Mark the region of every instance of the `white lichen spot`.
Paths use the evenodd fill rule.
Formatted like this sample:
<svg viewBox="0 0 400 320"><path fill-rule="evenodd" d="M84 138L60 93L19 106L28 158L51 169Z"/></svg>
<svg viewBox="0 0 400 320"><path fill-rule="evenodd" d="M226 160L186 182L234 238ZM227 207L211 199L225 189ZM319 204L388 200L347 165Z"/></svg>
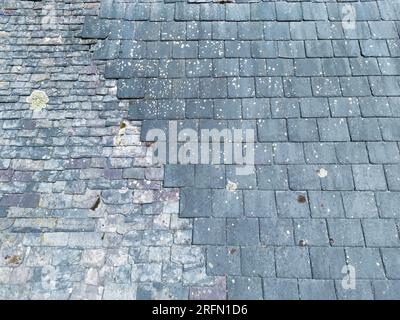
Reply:
<svg viewBox="0 0 400 320"><path fill-rule="evenodd" d="M233 182L228 180L228 182L226 186L226 188L228 191L232 191L232 192L237 190L237 186L238 187L236 183Z"/></svg>
<svg viewBox="0 0 400 320"><path fill-rule="evenodd" d="M38 90L34 90L28 98L27 96L26 102L30 104L31 109L33 109L35 111L40 111L47 106L47 104L49 101L49 99L47 95L44 91Z"/></svg>
<svg viewBox="0 0 400 320"><path fill-rule="evenodd" d="M328 171L326 169L322 168L318 170L317 169L317 173L320 178L324 178L327 177L328 173Z"/></svg>

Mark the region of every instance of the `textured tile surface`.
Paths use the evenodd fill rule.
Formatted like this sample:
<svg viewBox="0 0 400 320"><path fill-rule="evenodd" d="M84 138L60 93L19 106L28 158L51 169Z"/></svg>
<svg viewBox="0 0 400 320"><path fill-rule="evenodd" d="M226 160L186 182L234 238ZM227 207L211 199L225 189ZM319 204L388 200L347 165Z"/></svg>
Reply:
<svg viewBox="0 0 400 320"><path fill-rule="evenodd" d="M55 1L6 1L0 12L0 260L0 299L42 299L400 299L399 271L400 139L400 4L396 0L338 1L238 1L234 4L208 0L174 1L101 0L65 2ZM164 166L153 164L153 129L167 130L174 120L180 129L254 129L256 141L255 163L248 175L238 175L233 163L169 163ZM26 99L35 90L45 91L49 99L45 109L33 111ZM353 28L343 23L344 13L355 11ZM346 274L354 272L356 287L348 289ZM185 138L168 135L162 140L183 143Z"/></svg>

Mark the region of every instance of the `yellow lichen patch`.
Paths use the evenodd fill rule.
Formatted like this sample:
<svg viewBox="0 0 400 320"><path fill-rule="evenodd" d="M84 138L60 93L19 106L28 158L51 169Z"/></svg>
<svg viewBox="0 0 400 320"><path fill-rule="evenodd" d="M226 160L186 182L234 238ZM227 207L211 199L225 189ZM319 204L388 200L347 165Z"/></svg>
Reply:
<svg viewBox="0 0 400 320"><path fill-rule="evenodd" d="M34 90L28 98L27 96L26 102L30 104L32 110L33 109L35 111L40 111L47 106L47 104L49 101L49 99L47 95L44 91L38 90Z"/></svg>

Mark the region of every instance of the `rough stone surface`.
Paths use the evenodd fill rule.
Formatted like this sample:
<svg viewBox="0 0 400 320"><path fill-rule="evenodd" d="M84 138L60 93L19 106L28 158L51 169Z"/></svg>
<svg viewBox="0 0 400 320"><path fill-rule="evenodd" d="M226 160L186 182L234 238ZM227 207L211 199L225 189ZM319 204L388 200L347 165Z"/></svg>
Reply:
<svg viewBox="0 0 400 320"><path fill-rule="evenodd" d="M0 252L0 299L399 299L400 157L400 46L399 37L400 5L394 0L341 1L238 1L231 3L167 0L15 1L5 0L0 11ZM166 166L154 162L155 144L151 129L166 129L175 122L179 129L254 129L257 153L248 175L237 175L236 163L226 163L226 157L216 163L195 164L170 161ZM343 5L352 5L356 13L354 30L343 26ZM355 271L356 289L346 289L342 284L347 269ZM164 141L182 144L186 137L165 134ZM38 105L34 93L43 92Z"/></svg>

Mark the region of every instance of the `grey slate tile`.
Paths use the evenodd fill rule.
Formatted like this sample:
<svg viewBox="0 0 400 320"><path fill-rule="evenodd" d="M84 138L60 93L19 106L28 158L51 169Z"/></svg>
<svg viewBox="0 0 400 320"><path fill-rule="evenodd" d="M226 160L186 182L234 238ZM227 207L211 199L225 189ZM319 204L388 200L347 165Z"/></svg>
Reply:
<svg viewBox="0 0 400 320"><path fill-rule="evenodd" d="M226 245L226 224L225 219L219 218L200 218L194 220L193 225L193 244L210 245Z"/></svg>
<svg viewBox="0 0 400 320"><path fill-rule="evenodd" d="M180 21L188 21L197 20L199 19L200 11L200 7L196 5L193 5L182 2L178 2L175 6L175 20Z"/></svg>
<svg viewBox="0 0 400 320"><path fill-rule="evenodd" d="M226 98L227 96L227 82L225 78L200 78L199 83L199 92L200 98Z"/></svg>
<svg viewBox="0 0 400 320"><path fill-rule="evenodd" d="M238 38L241 40L263 40L264 36L264 26L262 22L239 22L238 25Z"/></svg>
<svg viewBox="0 0 400 320"><path fill-rule="evenodd" d="M225 7L215 3L206 3L200 5L200 19L204 21L215 21L224 20L225 18Z"/></svg>
<svg viewBox="0 0 400 320"><path fill-rule="evenodd" d="M307 58L305 59L295 59L294 61L295 75L298 76L322 76L323 72L322 71L322 67L321 60L318 58Z"/></svg>
<svg viewBox="0 0 400 320"><path fill-rule="evenodd" d="M312 89L314 96L321 97L325 97L340 96L341 92L339 83L339 79L334 77L316 77L311 79L312 87Z"/></svg>
<svg viewBox="0 0 400 320"><path fill-rule="evenodd" d="M379 280L381 281L373 281L374 295L375 299L380 300L396 300L400 299L400 281L392 280L394 281L383 280Z"/></svg>
<svg viewBox="0 0 400 320"><path fill-rule="evenodd" d="M371 192L343 192L342 194L344 206L346 213L346 218L373 218L378 217L378 212L375 200L374 194Z"/></svg>
<svg viewBox="0 0 400 320"><path fill-rule="evenodd" d="M363 219L362 223L365 236L366 244L369 247L398 247L400 244L398 232L394 219Z"/></svg>
<svg viewBox="0 0 400 320"><path fill-rule="evenodd" d="M331 41L327 40L306 40L305 43L306 56L309 58L318 58L327 57L325 58L333 57L333 50L332 46Z"/></svg>
<svg viewBox="0 0 400 320"><path fill-rule="evenodd" d="M350 141L350 136L348 127L347 122L345 118L323 118L321 119L317 119L318 127L321 141Z"/></svg>
<svg viewBox="0 0 400 320"><path fill-rule="evenodd" d="M400 162L400 155L398 147L395 142L368 142L367 145L368 152L369 154L370 162L374 164L387 164L396 163Z"/></svg>
<svg viewBox="0 0 400 320"><path fill-rule="evenodd" d="M305 244L312 246L328 246L329 242L327 228L325 219L294 219L295 243L299 245L300 243Z"/></svg>
<svg viewBox="0 0 400 320"><path fill-rule="evenodd" d="M225 41L225 57L228 58L250 58L251 56L251 46L250 42L246 41Z"/></svg>
<svg viewBox="0 0 400 320"><path fill-rule="evenodd" d="M229 4L226 8L226 20L229 21L245 21L250 20L250 8L249 4L242 3L239 3L235 4Z"/></svg>
<svg viewBox="0 0 400 320"><path fill-rule="evenodd" d="M309 117L329 117L330 113L328 102L328 99L324 98L304 98L300 100L301 116L306 118Z"/></svg>
<svg viewBox="0 0 400 320"><path fill-rule="evenodd" d="M329 101L331 113L332 117L356 117L360 116L360 111L359 107L358 100L357 98L347 97L349 98L341 98L337 97L339 98L329 98Z"/></svg>
<svg viewBox="0 0 400 320"><path fill-rule="evenodd" d="M312 92L311 87L310 80L307 78L287 77L289 78L284 78L283 81L284 91L285 97L308 97L312 96Z"/></svg>
<svg viewBox="0 0 400 320"><path fill-rule="evenodd" d="M284 190L288 189L288 182L287 171L286 167L282 166L257 166L256 170L258 185L259 189L274 190Z"/></svg>
<svg viewBox="0 0 400 320"><path fill-rule="evenodd" d="M335 149L335 145L332 143L319 143L304 143L304 151L305 155L306 163L313 164L326 164L337 163L337 159Z"/></svg>
<svg viewBox="0 0 400 320"><path fill-rule="evenodd" d="M186 39L189 40L211 40L212 38L212 23L210 22L198 21L189 21L191 22L186 22Z"/></svg>
<svg viewBox="0 0 400 320"><path fill-rule="evenodd" d="M321 178L321 182L322 190L332 190L330 191L339 190L354 190L354 184L352 176L352 171L351 166L341 165L325 165L319 170L323 169L327 171L327 176Z"/></svg>
<svg viewBox="0 0 400 320"><path fill-rule="evenodd" d="M333 248L329 247L325 248L321 247L310 247L310 256L312 268L313 277L316 279L343 279L344 275L342 272L343 268L346 264L345 252L343 248Z"/></svg>
<svg viewBox="0 0 400 320"><path fill-rule="evenodd" d="M299 288L300 296L302 300L336 300L336 295L335 288L333 280L317 280L313 279L307 280L299 279Z"/></svg>
<svg viewBox="0 0 400 320"><path fill-rule="evenodd" d="M167 164L165 166L164 187L190 187L194 186L194 166L192 165Z"/></svg>
<svg viewBox="0 0 400 320"><path fill-rule="evenodd" d="M291 36L293 40L302 40L317 39L317 35L315 23L310 21L311 22L307 22L304 21L300 22L290 22L290 30Z"/></svg>
<svg viewBox="0 0 400 320"><path fill-rule="evenodd" d="M153 3L152 5L151 3L150 14L150 20L153 21L169 21L173 20L174 16L174 4L169 4Z"/></svg>
<svg viewBox="0 0 400 320"><path fill-rule="evenodd" d="M246 217L276 217L276 210L275 195L273 191L251 190L244 190L244 209Z"/></svg>
<svg viewBox="0 0 400 320"><path fill-rule="evenodd" d="M231 191L223 189L216 189L212 191L212 202L213 216L218 217L238 217L242 216L243 212L243 196L241 191Z"/></svg>
<svg viewBox="0 0 400 320"><path fill-rule="evenodd" d="M301 143L293 143L279 143L273 144L273 155L275 164L304 164L304 157L303 148Z"/></svg>
<svg viewBox="0 0 400 320"><path fill-rule="evenodd" d="M316 21L318 39L326 40L329 39L335 40L336 39L343 39L344 35L342 26L341 22L319 21L317 23Z"/></svg>
<svg viewBox="0 0 400 320"><path fill-rule="evenodd" d="M251 57L256 58L276 58L277 56L277 43L274 41L251 41L250 48L251 53ZM240 48L242 51L242 44ZM244 42L242 43L246 43L248 42ZM247 50L246 48L246 52L247 54Z"/></svg>
<svg viewBox="0 0 400 320"><path fill-rule="evenodd" d="M379 212L379 216L383 218L399 218L400 216L400 212L398 208L400 207L400 193L396 192L378 192L374 195L376 195L376 200ZM390 185L391 178L388 177L392 176L389 174L391 173L387 174L389 183L389 187Z"/></svg>
<svg viewBox="0 0 400 320"><path fill-rule="evenodd" d="M240 256L240 249L237 247L211 246L207 247L207 263L206 265L207 269L207 273L211 275L241 275Z"/></svg>
<svg viewBox="0 0 400 320"><path fill-rule="evenodd" d="M371 283L370 281L362 280L358 280L356 284L356 288L354 289L345 289L342 285L342 281L344 280L338 280L334 283L336 284L337 296L339 300L372 300L374 299L374 295L372 289Z"/></svg>
<svg viewBox="0 0 400 320"><path fill-rule="evenodd" d="M378 122L376 118L356 118L354 119L349 119L348 123L351 137L353 141L378 141L382 140Z"/></svg>
<svg viewBox="0 0 400 320"><path fill-rule="evenodd" d="M353 165L353 173L356 190L386 190L387 188L383 167L379 165Z"/></svg>
<svg viewBox="0 0 400 320"><path fill-rule="evenodd" d="M228 277L227 281L228 299L235 300L262 300L263 298L262 283L261 278L257 277Z"/></svg>
<svg viewBox="0 0 400 320"><path fill-rule="evenodd" d="M386 274L387 278L392 280L396 279L400 279L400 249L398 248L382 248L381 251L383 261L385 266Z"/></svg>
<svg viewBox="0 0 400 320"><path fill-rule="evenodd" d="M273 161L272 146L272 144L268 143L256 143L254 149L254 164L257 165L272 165Z"/></svg>
<svg viewBox="0 0 400 320"><path fill-rule="evenodd" d="M281 191L277 191L276 194L277 207L278 211L278 216L284 218L295 218L310 217L310 211L308 203L307 195L305 193L301 192Z"/></svg>
<svg viewBox="0 0 400 320"><path fill-rule="evenodd" d="M259 3L252 3L250 4L250 8L251 20L260 21L272 21L276 19L275 7L275 3L265 2L261 2Z"/></svg>
<svg viewBox="0 0 400 320"><path fill-rule="evenodd" d="M224 188L226 184L225 181L225 170L224 166L220 165L207 165L199 164L195 166L195 186L198 188Z"/></svg>
<svg viewBox="0 0 400 320"><path fill-rule="evenodd" d="M249 168L249 170L248 174L243 175L237 170L238 168L237 166L233 166L229 165L230 166L226 166L226 180L235 183L238 189L254 189L257 187L256 176L255 168Z"/></svg>
<svg viewBox="0 0 400 320"><path fill-rule="evenodd" d="M100 19L96 17L90 16L86 16L85 19L80 37L88 39L104 39L107 37L109 30L109 20L105 19Z"/></svg>
<svg viewBox="0 0 400 320"><path fill-rule="evenodd" d="M360 40L360 44L362 55L368 57L376 57L389 56L389 51L385 40L373 40L369 39L371 40Z"/></svg>
<svg viewBox="0 0 400 320"><path fill-rule="evenodd" d="M388 100L386 97L362 97L360 98L359 99L359 103L362 116L367 117L387 117L392 115Z"/></svg>
<svg viewBox="0 0 400 320"><path fill-rule="evenodd" d="M264 34L265 40L290 40L290 34L289 23L287 22L266 22L264 26Z"/></svg>
<svg viewBox="0 0 400 320"><path fill-rule="evenodd" d="M396 165L387 165L389 166L385 166L385 171L387 179L388 186L389 190L394 191L400 191L400 166Z"/></svg>
<svg viewBox="0 0 400 320"><path fill-rule="evenodd" d="M236 22L214 22L212 25L212 39L215 40L234 40L238 39L238 27Z"/></svg>
<svg viewBox="0 0 400 320"><path fill-rule="evenodd" d="M350 76L351 72L350 65L347 58L326 58L322 59L323 72L324 76L330 77L331 76Z"/></svg>
<svg viewBox="0 0 400 320"><path fill-rule="evenodd" d="M267 74L267 68L266 63L264 59L240 59L240 73L239 71L240 76L266 76Z"/></svg>
<svg viewBox="0 0 400 320"><path fill-rule="evenodd" d="M240 219L227 219L226 223L227 225L227 241L228 245L241 245L239 246L248 245L256 245L260 243L259 234L259 223L257 218L244 218Z"/></svg>
<svg viewBox="0 0 400 320"><path fill-rule="evenodd" d="M400 118L392 118L390 119L379 119L380 129L381 127L382 135L383 139L387 141L399 141L400 139L400 125L399 127L400 122Z"/></svg>
<svg viewBox="0 0 400 320"><path fill-rule="evenodd" d="M350 247L357 246L364 246L364 239L360 221L356 219L328 219L328 225L329 235L333 246L346 246Z"/></svg>
<svg viewBox="0 0 400 320"><path fill-rule="evenodd" d="M358 57L360 54L360 48L357 40L333 40L332 43L334 54L337 57Z"/></svg>
<svg viewBox="0 0 400 320"><path fill-rule="evenodd" d="M357 57L355 58L350 58L349 60L352 73L355 76L365 76L380 75L381 73L378 63L376 58L364 57Z"/></svg>
<svg viewBox="0 0 400 320"><path fill-rule="evenodd" d="M311 278L311 269L308 248L302 247L276 247L275 250L276 268L277 276L284 278Z"/></svg>
<svg viewBox="0 0 400 320"><path fill-rule="evenodd" d="M305 58L305 49L303 41L279 41L278 44L278 56L282 58Z"/></svg>
<svg viewBox="0 0 400 320"><path fill-rule="evenodd" d="M249 98L245 98L247 99L242 99L242 108L243 118L246 119L257 119L270 118L270 104L268 99L261 98L255 99Z"/></svg>
<svg viewBox="0 0 400 320"><path fill-rule="evenodd" d="M300 109L298 99L294 98L274 98L272 99L271 100L271 112L272 118L299 118L300 116Z"/></svg>
<svg viewBox="0 0 400 320"><path fill-rule="evenodd" d="M303 20L308 21L320 20L325 21L323 20L328 20L328 15L325 3L311 2L301 2L303 13Z"/></svg>
<svg viewBox="0 0 400 320"><path fill-rule="evenodd" d="M367 96L371 95L371 91L369 83L367 78L365 77L341 77L340 79L340 83L342 90L342 92L343 96L347 97L360 96Z"/></svg>
<svg viewBox="0 0 400 320"><path fill-rule="evenodd" d="M259 224L260 222L260 239L263 245L272 246L294 246L294 237L293 224L291 219L271 218L261 218Z"/></svg>
<svg viewBox="0 0 400 320"><path fill-rule="evenodd" d="M256 97L263 97L267 98L272 97L282 97L283 95L283 88L282 79L279 77L258 77L255 79L256 89Z"/></svg>
<svg viewBox="0 0 400 320"><path fill-rule="evenodd" d="M390 76L370 76L369 79L373 95L378 96L396 96L399 94L400 90L400 85L397 80L396 77Z"/></svg>
<svg viewBox="0 0 400 320"><path fill-rule="evenodd" d="M342 199L340 192L327 192L311 191L307 194L309 194L311 214L312 218L337 218L344 217L344 209Z"/></svg>
<svg viewBox="0 0 400 320"><path fill-rule="evenodd" d="M354 266L356 273L358 279L384 279L385 277L383 265L381 257L378 248L347 248L346 253L348 260L348 264Z"/></svg>
<svg viewBox="0 0 400 320"><path fill-rule="evenodd" d="M228 81L228 96L231 98L243 98L254 97L255 95L255 83L253 78L247 78L241 77L239 78L229 78Z"/></svg>
<svg viewBox="0 0 400 320"><path fill-rule="evenodd" d="M212 61L211 59L185 59L186 75L186 76L190 78L201 77L211 77L212 75L212 70L213 66Z"/></svg>
<svg viewBox="0 0 400 320"><path fill-rule="evenodd" d="M320 190L321 188L320 179L317 174L318 167L311 165L289 165L288 168L289 185L291 190Z"/></svg>
<svg viewBox="0 0 400 320"><path fill-rule="evenodd" d="M245 276L255 276L271 278L275 278L275 269L274 248L260 247L241 247L241 258L242 274Z"/></svg>
<svg viewBox="0 0 400 320"><path fill-rule="evenodd" d="M263 120L259 120L257 123L258 140L262 142L270 142L283 141L287 141L286 120L282 119L267 119Z"/></svg>
<svg viewBox="0 0 400 320"><path fill-rule="evenodd" d="M218 100L214 100L214 119L240 119L242 116L242 107L241 100L239 99L216 99Z"/></svg>
<svg viewBox="0 0 400 320"><path fill-rule="evenodd" d="M292 76L294 71L293 63L292 59L286 59L279 58L275 59L266 59L266 64L267 66L266 71L266 75L271 76Z"/></svg>
<svg viewBox="0 0 400 320"><path fill-rule="evenodd" d="M120 99L135 98L143 98L145 95L145 83L143 79L124 79L122 80L118 80L117 91L117 97L122 98Z"/></svg>
<svg viewBox="0 0 400 320"><path fill-rule="evenodd" d="M211 217L211 189L201 189L187 188L183 188L180 192L180 217Z"/></svg>
<svg viewBox="0 0 400 320"><path fill-rule="evenodd" d="M310 119L288 119L288 128L289 140L295 142L304 142L319 141L318 129L316 119L308 118Z"/></svg>
<svg viewBox="0 0 400 320"><path fill-rule="evenodd" d="M302 11L301 4L299 3L295 3L277 2L276 4L276 8L277 20L280 21L298 21L302 20Z"/></svg>
<svg viewBox="0 0 400 320"><path fill-rule="evenodd" d="M264 299L269 300L298 300L299 296L297 280L295 279L272 279L264 278L263 281L264 295Z"/></svg>

